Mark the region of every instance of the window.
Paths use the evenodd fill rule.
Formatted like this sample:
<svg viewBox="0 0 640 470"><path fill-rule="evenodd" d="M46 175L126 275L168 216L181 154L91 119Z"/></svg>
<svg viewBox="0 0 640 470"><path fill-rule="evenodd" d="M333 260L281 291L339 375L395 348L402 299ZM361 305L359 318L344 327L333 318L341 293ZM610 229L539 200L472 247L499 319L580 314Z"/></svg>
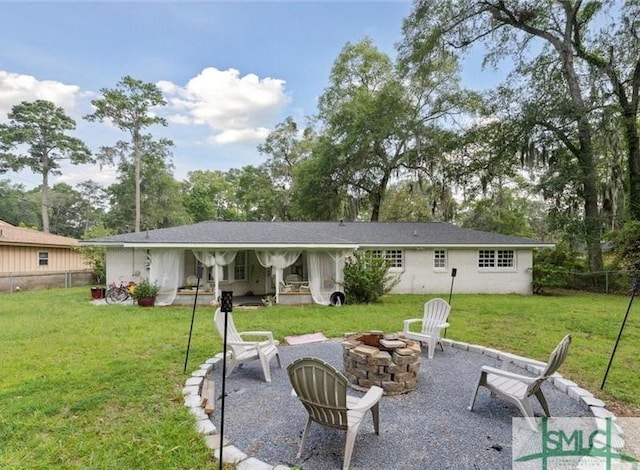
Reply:
<svg viewBox="0 0 640 470"><path fill-rule="evenodd" d="M402 250L387 250L385 253L385 257L388 262L389 260L389 268L403 268L403 254Z"/></svg>
<svg viewBox="0 0 640 470"><path fill-rule="evenodd" d="M234 280L247 280L247 260L246 251L238 251L235 258L234 275Z"/></svg>
<svg viewBox="0 0 640 470"><path fill-rule="evenodd" d="M512 268L515 266L514 251L512 250L497 250L497 268Z"/></svg>
<svg viewBox="0 0 640 470"><path fill-rule="evenodd" d="M491 268L495 267L495 252L492 250L479 250L478 255L478 268Z"/></svg>
<svg viewBox="0 0 640 470"><path fill-rule="evenodd" d="M433 257L433 268L436 270L442 270L446 269L446 250L434 250Z"/></svg>
<svg viewBox="0 0 640 470"><path fill-rule="evenodd" d="M515 268L515 261L514 250L479 250L478 255L478 268L483 269L511 269Z"/></svg>
<svg viewBox="0 0 640 470"><path fill-rule="evenodd" d="M376 258L383 258L389 262L389 268L403 268L403 254L402 250L369 250L368 252L371 257Z"/></svg>
<svg viewBox="0 0 640 470"><path fill-rule="evenodd" d="M402 250L367 250L367 254L373 258L383 258L389 262L389 268L402 268Z"/></svg>
<svg viewBox="0 0 640 470"><path fill-rule="evenodd" d="M38 255L38 265L41 266L48 266L49 263L47 262L49 261L48 256L48 252L44 251L40 251Z"/></svg>
<svg viewBox="0 0 640 470"><path fill-rule="evenodd" d="M247 258L246 251L238 251L234 260L229 265L221 266L220 281L247 281ZM211 272L210 277L213 278L215 274L214 272L214 268L211 268ZM229 275L231 269L233 272L233 278Z"/></svg>

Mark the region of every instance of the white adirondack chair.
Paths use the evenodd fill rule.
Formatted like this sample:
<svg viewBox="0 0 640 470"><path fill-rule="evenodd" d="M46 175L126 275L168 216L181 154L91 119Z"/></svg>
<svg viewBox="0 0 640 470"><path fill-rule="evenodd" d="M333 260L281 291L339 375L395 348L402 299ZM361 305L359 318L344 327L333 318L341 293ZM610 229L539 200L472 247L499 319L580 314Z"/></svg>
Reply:
<svg viewBox="0 0 640 470"><path fill-rule="evenodd" d="M404 320L403 334L406 338L414 340L427 345L429 359L433 358L435 349L441 338L441 331L449 326L447 321L451 308L449 304L444 300L440 298L435 298L425 303L423 318L416 318ZM412 331L411 326L418 323L420 324L420 331Z"/></svg>
<svg viewBox="0 0 640 470"><path fill-rule="evenodd" d="M298 397L309 414L303 433L297 457L301 456L309 431L312 421L325 426L347 431L343 465L343 470L348 470L357 433L368 410L372 413L375 434L379 434L379 402L383 394L383 389L373 385L363 397L347 396L347 378L332 366L319 358L305 357L296 360L288 366L288 373L294 392Z"/></svg>
<svg viewBox="0 0 640 470"><path fill-rule="evenodd" d="M230 374L236 366L242 365L242 363L257 360L261 363L266 383L271 381L270 366L270 362L274 357L277 358L278 366L282 368L281 362L276 342L271 331L250 331L238 332L235 326L231 313L227 313L227 344L230 349L230 355L228 358L226 376ZM224 317L225 313L218 308L214 315L215 324L221 337L224 338L224 325L225 321ZM267 339L259 341L244 339L244 337L258 338L261 337Z"/></svg>
<svg viewBox="0 0 640 470"><path fill-rule="evenodd" d="M533 411L529 398L534 395L541 405L546 416L550 416L548 405L541 389L543 382L556 372L567 356L571 340L571 335L567 334L556 347L551 354L548 362L539 375L533 377L519 374L488 366L482 366L479 379L471 400L469 410L473 410L478 390L482 385L492 392L515 404L520 410L533 430L537 429Z"/></svg>

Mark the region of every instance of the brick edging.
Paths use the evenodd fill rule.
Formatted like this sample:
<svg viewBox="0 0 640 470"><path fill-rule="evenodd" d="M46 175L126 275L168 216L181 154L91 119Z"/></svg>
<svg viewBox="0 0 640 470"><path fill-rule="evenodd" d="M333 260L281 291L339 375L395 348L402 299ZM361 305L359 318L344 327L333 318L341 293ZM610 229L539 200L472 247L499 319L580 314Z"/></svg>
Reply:
<svg viewBox="0 0 640 470"><path fill-rule="evenodd" d="M188 407L190 412L196 419L195 427L197 432L204 435L207 447L213 451L215 457L219 459L220 445L220 434L203 407L203 391L207 379L213 383L213 373L222 362L223 354L218 353L197 368L186 381L182 391L184 398L184 405ZM247 455L224 439L222 457L224 463L236 464L236 470L291 470L288 466L280 465L274 466Z"/></svg>

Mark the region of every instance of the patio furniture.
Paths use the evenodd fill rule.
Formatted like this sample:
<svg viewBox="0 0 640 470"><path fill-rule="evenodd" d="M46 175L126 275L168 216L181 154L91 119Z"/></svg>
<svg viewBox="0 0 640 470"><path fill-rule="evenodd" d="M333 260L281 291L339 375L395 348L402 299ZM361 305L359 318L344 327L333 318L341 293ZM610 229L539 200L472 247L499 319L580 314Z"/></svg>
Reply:
<svg viewBox="0 0 640 470"><path fill-rule="evenodd" d="M270 361L275 357L280 368L282 368L281 362L276 342L271 331L250 331L238 332L235 326L231 313L227 313L227 344L231 349L227 366L227 371L226 376L228 377L235 367L250 361L259 360L262 366L264 377L266 382L271 382L270 365ZM221 337L224 337L224 333L225 313L218 308L214 315L215 324ZM248 337L256 338L261 337L267 339L259 341L245 339Z"/></svg>
<svg viewBox="0 0 640 470"><path fill-rule="evenodd" d="M347 378L332 366L321 359L310 357L304 357L294 361L287 367L289 376L294 392L299 398L309 415L303 433L297 457L301 456L312 422L329 427L347 431L343 463L343 470L347 470L349 467L356 435L367 411L371 410L375 434L379 434L379 401L383 394L382 388L373 385L363 397L347 396Z"/></svg>
<svg viewBox="0 0 640 470"><path fill-rule="evenodd" d="M451 308L449 304L444 300L440 298L435 298L425 303L424 308L424 312L422 320L417 318L404 320L403 333L405 337L422 343L426 343L428 350L428 358L433 359L435 349L441 338L441 331L449 326L447 321ZM420 323L420 332L411 331L411 325Z"/></svg>
<svg viewBox="0 0 640 470"><path fill-rule="evenodd" d="M544 381L554 374L566 358L571 340L571 335L567 334L556 347L551 354L548 362L542 371L536 376L527 376L484 365L481 370L479 379L471 400L469 410L473 410L478 390L482 385L492 392L513 403L519 408L533 430L537 429L532 407L529 399L532 395L536 397L543 409L546 416L550 417L549 409L541 388Z"/></svg>
<svg viewBox="0 0 640 470"><path fill-rule="evenodd" d="M283 281L280 281L280 293L291 292L295 291L294 290L294 286L292 284L288 284Z"/></svg>

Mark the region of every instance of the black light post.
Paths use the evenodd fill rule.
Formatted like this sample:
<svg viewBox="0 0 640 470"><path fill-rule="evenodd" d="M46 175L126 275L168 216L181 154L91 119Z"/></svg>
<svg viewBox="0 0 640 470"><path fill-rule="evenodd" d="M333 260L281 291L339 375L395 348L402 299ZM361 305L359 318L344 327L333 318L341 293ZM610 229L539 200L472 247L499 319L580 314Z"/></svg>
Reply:
<svg viewBox="0 0 640 470"><path fill-rule="evenodd" d="M449 298L448 302L450 306L451 304L452 292L453 290L454 280L457 274L457 270L456 268L452 268L451 275L451 284ZM443 335L444 339L445 337L446 339L447 329L445 329Z"/></svg>
<svg viewBox="0 0 640 470"><path fill-rule="evenodd" d="M195 296L192 313L190 330L189 334L184 366L183 373L186 372L189 354L193 328L195 314L197 302L199 286L202 275L202 269L200 266L197 270L197 282Z"/></svg>
<svg viewBox="0 0 640 470"><path fill-rule="evenodd" d="M457 270L456 268L452 268L451 275L451 284L449 298L448 302L451 306L452 291L453 291L454 280L457 274Z"/></svg>
<svg viewBox="0 0 640 470"><path fill-rule="evenodd" d="M227 343L228 313L232 311L232 303L233 291L222 291L220 299L220 309L224 314L223 355L222 382L221 411L220 434L219 470L222 470L223 462L224 421L225 397L226 372L227 352Z"/></svg>
<svg viewBox="0 0 640 470"><path fill-rule="evenodd" d="M631 291L632 291L628 306L624 317L612 352L610 358L605 374L602 381L600 389L603 390L609 371L613 361L614 356L620 340L626 322L635 296L640 288L640 277L635 277L632 282Z"/></svg>

